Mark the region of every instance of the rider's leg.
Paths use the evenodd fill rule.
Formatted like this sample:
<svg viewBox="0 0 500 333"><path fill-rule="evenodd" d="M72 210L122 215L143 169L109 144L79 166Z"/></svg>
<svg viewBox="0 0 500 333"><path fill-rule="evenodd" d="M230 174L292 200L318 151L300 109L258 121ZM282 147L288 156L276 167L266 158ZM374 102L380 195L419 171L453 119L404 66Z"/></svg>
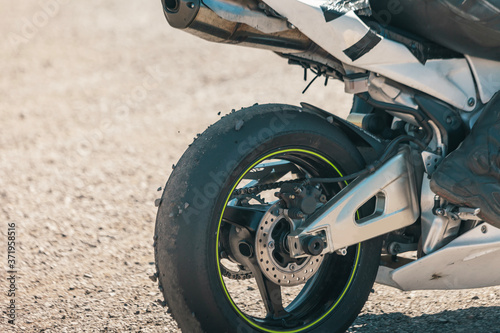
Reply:
<svg viewBox="0 0 500 333"><path fill-rule="evenodd" d="M462 205L481 209L480 217L491 224L500 227L500 92L494 98L485 109L475 124L470 134L463 142L460 147L449 155L432 175L431 184L431 189L443 198L454 204Z"/></svg>

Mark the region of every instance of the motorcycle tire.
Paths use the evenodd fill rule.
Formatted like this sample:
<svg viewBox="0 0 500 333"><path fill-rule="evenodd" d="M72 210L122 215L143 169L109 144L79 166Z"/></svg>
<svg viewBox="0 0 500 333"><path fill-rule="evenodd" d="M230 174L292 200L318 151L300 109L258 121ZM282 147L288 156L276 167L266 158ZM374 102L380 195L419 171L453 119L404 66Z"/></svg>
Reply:
<svg viewBox="0 0 500 333"><path fill-rule="evenodd" d="M282 316L267 312L270 300L265 300L259 286L255 287L255 276L243 265L235 260L234 247L227 245L235 233L235 227L223 219L229 206L255 203L248 207L267 207L271 205L260 196L269 196L268 191L259 195L236 195L238 188L275 179L284 174L311 177L337 177L361 170L366 163L358 150L336 126L328 122L323 116L295 106L269 104L254 106L229 114L210 127L187 149L172 172L163 192L157 215L154 239L155 259L159 286L174 317L183 332L344 332L357 317L368 297L377 273L382 242L380 237L349 247L346 253L321 255L322 262L315 274L304 283L288 288L284 280L270 285L274 292L279 292L283 307ZM322 185L321 190L329 199L345 186L345 183ZM254 235L245 255L251 258L259 247ZM357 212L358 218L372 213L361 209ZM269 165L276 165L283 170L279 175ZM287 224L273 224L274 231ZM229 264L239 266L233 272ZM318 257L305 259L313 262ZM273 303L274 309L280 306Z"/></svg>

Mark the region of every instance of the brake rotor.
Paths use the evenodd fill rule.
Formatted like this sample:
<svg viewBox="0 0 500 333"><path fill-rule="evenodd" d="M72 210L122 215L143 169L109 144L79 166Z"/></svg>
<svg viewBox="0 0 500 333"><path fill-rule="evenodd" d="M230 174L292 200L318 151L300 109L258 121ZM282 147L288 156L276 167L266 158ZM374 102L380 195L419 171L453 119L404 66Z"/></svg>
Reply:
<svg viewBox="0 0 500 333"><path fill-rule="evenodd" d="M284 211L277 202L266 212L261 221L257 230L255 247L258 263L264 275L271 281L276 284L284 286L294 286L302 284L308 281L318 270L324 258L323 254L316 256L309 256L296 259L289 256L286 241L286 237L290 231L294 230L294 222L284 214Z"/></svg>

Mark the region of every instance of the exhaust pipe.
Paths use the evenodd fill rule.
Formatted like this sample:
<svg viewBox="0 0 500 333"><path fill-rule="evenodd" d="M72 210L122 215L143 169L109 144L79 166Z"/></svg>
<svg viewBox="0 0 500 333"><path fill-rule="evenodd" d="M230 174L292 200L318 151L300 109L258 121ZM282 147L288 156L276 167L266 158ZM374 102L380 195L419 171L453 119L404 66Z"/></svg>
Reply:
<svg viewBox="0 0 500 333"><path fill-rule="evenodd" d="M167 20L172 27L184 30L194 35L212 42L235 44L270 50L281 53L294 53L307 51L315 44L297 29L286 27L275 32L263 32L246 23L279 20L274 17L268 17L259 8L260 3L254 0L241 1L219 0L162 0L164 12ZM224 16L231 17L234 21L223 18L214 11ZM286 24L283 19L281 23Z"/></svg>
<svg viewBox="0 0 500 333"><path fill-rule="evenodd" d="M173 13L177 12L177 9L178 11L180 1L178 0L165 0L164 3L164 8L169 11Z"/></svg>

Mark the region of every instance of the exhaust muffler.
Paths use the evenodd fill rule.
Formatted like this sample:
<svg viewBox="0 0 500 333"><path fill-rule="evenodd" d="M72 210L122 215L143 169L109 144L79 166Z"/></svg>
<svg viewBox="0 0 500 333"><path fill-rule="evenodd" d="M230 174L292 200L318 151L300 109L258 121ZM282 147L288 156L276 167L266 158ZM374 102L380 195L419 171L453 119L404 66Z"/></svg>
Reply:
<svg viewBox="0 0 500 333"><path fill-rule="evenodd" d="M282 19L265 14L265 4L254 0L162 0L164 13L170 25L175 28L182 29L201 38L214 42L240 45L266 49L281 53L294 53L308 51L314 43L297 29L289 26L285 19Z"/></svg>

